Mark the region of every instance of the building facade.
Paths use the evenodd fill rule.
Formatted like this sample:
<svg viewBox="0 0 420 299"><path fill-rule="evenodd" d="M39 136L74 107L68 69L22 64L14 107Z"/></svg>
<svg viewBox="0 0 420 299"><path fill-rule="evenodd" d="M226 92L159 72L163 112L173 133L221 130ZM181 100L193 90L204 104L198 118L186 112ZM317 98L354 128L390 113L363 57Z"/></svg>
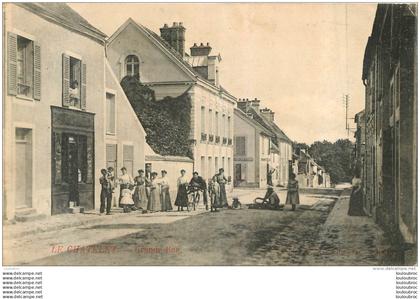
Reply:
<svg viewBox="0 0 420 299"><path fill-rule="evenodd" d="M187 92L191 99L192 108L191 113L191 131L190 138L192 143L194 160L194 170L207 179L211 178L220 168L224 168L227 177L233 176L233 142L234 110L236 103L236 98L231 95L220 85L219 72L220 55L211 55L211 47L207 44L195 45L190 48L190 54L185 53L185 29L181 23L175 23L170 27L165 24L160 30L161 36L129 18L110 38L107 45L107 53L113 69L119 76L119 80L128 75L137 76L141 83L153 89L157 100L163 99L168 96L175 97Z"/></svg>
<svg viewBox="0 0 420 299"><path fill-rule="evenodd" d="M247 115L240 109L235 109L234 116L234 142L235 146L234 155L234 186L243 187L265 187L267 184L267 165L270 165L271 141L272 133L253 119L252 115Z"/></svg>
<svg viewBox="0 0 420 299"><path fill-rule="evenodd" d="M385 230L389 232L395 241L401 244L400 248L404 252L405 262L409 264L416 261L417 231L417 73L417 59L416 53L417 45L417 9L416 5L402 4L379 4L377 10L371 36L369 38L366 48L363 66L363 82L366 96L365 105L365 153L363 169L364 203L366 212L374 218Z"/></svg>
<svg viewBox="0 0 420 299"><path fill-rule="evenodd" d="M247 126L245 123L235 124L235 141L239 140L238 138L247 138L252 142L251 147L255 142L255 149L254 153L257 163L247 166L254 167L248 171L257 172L258 177L254 177L253 183L261 187L267 186L268 174L271 173L271 178L273 186L287 186L287 183L291 169L292 153L292 142L274 122L274 112L266 108L260 110L260 101L257 99L252 100L244 99L240 99L237 104L239 110L237 114L239 121L239 116L246 116L249 120ZM244 158L235 153L235 178L239 179L238 169L247 165L240 160ZM242 125L246 126L249 130L242 128Z"/></svg>
<svg viewBox="0 0 420 299"><path fill-rule="evenodd" d="M99 207L100 186L98 181L101 169L112 165L116 169L124 165L130 170L144 163L144 150L145 134L111 69L105 58L105 36L64 3L22 3L4 5L5 21L5 72L3 93L4 123L4 176L3 219L12 219L20 215L39 214L47 215L65 213L74 205L89 209ZM136 132L128 134L128 128L137 128Z"/></svg>

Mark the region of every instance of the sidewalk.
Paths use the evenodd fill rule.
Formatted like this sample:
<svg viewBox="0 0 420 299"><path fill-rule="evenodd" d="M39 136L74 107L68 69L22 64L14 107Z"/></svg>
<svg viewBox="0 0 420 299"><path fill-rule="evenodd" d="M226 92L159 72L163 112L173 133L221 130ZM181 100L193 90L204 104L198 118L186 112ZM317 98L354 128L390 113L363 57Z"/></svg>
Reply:
<svg viewBox="0 0 420 299"><path fill-rule="evenodd" d="M348 216L347 213L349 205L351 190L347 189L342 194L336 202L321 230L319 236L318 253L312 255L308 255L305 264L311 265L364 266L376 266L388 264L392 251L391 247L384 233L371 217L363 216Z"/></svg>
<svg viewBox="0 0 420 299"><path fill-rule="evenodd" d="M64 214L49 216L41 220L26 222L7 223L3 225L3 239L10 239L19 238L33 234L56 231L68 228L82 226L100 224L111 223L116 221L122 217L127 217L130 215L134 215L142 217L156 217L172 215L176 214L178 216L191 216L206 212L203 208L196 211L188 212L187 211L181 212L174 211L168 212L161 212L141 214L141 211L133 211L130 213L123 213L122 209L114 208L111 211L112 215L101 214L97 211L93 210L77 214Z"/></svg>

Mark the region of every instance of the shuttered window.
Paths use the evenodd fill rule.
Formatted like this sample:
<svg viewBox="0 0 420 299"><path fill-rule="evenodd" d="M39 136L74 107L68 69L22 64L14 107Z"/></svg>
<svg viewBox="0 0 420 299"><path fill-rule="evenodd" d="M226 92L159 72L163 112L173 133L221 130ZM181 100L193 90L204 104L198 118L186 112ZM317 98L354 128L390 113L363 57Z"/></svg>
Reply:
<svg viewBox="0 0 420 299"><path fill-rule="evenodd" d="M38 43L24 37L8 32L8 45L7 49L8 53L7 58L8 56L8 93L11 95L18 95L36 99L37 100L41 100L41 48Z"/></svg>
<svg viewBox="0 0 420 299"><path fill-rule="evenodd" d="M117 144L107 144L106 147L106 167L112 167L115 171L117 168Z"/></svg>
<svg viewBox="0 0 420 299"><path fill-rule="evenodd" d="M62 54L62 103L64 107L72 107L84 110L86 109L86 65L79 59L70 56L66 54Z"/></svg>
<svg viewBox="0 0 420 299"><path fill-rule="evenodd" d="M246 141L244 136L239 136L235 137L235 154L239 156L245 156L246 154Z"/></svg>
<svg viewBox="0 0 420 299"><path fill-rule="evenodd" d="M133 166L134 154L134 149L132 145L123 145L123 166L127 169L127 173L131 176L133 176L133 172L134 164Z"/></svg>

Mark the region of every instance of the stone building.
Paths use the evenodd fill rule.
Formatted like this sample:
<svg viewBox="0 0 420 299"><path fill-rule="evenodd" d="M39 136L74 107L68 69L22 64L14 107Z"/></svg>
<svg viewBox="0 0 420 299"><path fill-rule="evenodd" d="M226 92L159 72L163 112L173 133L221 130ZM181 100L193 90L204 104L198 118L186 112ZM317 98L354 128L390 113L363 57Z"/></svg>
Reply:
<svg viewBox="0 0 420 299"><path fill-rule="evenodd" d="M72 204L91 210L99 207L100 185L98 181L102 167L111 166L117 169L125 165L130 172L144 164L145 133L109 65L105 56L105 35L89 23L64 3L17 3L4 5L5 59L5 70L3 96L4 126L4 169L3 218L8 219L65 213Z"/></svg>
<svg viewBox="0 0 420 299"><path fill-rule="evenodd" d="M366 135L365 128L365 116L364 109L355 115L354 120L356 124L356 130L354 134L355 139L354 152L354 159L355 163L354 167L354 171L356 175L363 179L364 175L364 171L363 167L365 158L365 133Z"/></svg>
<svg viewBox="0 0 420 299"><path fill-rule="evenodd" d="M417 69L417 6L413 4L378 4L372 31L367 44L364 57L362 78L366 93L365 104L365 125L366 129L365 138L364 182L365 209L392 237L399 246L403 254L406 264L416 264L417 228Z"/></svg>
<svg viewBox="0 0 420 299"><path fill-rule="evenodd" d="M129 18L107 41L107 53L113 69L120 80L128 75L138 77L141 83L154 90L156 99L160 100L168 96L176 97L187 92L191 99L191 130L190 139L192 144L194 161L194 169L207 179L213 176L220 168L224 168L227 177L233 175L233 144L234 108L236 104L236 98L227 92L220 84L219 71L221 59L221 55L211 55L212 49L208 43L199 45L195 44L190 48L190 54L185 53L185 36L186 30L182 23L173 23L172 27L165 24L160 30L160 36L144 26Z"/></svg>
<svg viewBox="0 0 420 299"><path fill-rule="evenodd" d="M248 172L256 171L257 175L254 179L253 183L258 184L260 188L267 186L267 175L269 171L274 171L272 174L272 182L274 186L286 186L289 178L290 169L290 165L292 158L292 142L287 136L274 122L274 112L267 108L260 109L260 101L257 99L252 100L244 99L240 99L237 104L242 113L252 120L252 124L248 122L255 128L250 131L246 131L239 125L235 125L234 135L236 144L242 140L244 140L251 145L255 144L255 158L257 162L251 166L256 168L248 169ZM240 155L235 154L235 178L239 176L239 170L246 166ZM260 128L265 128L265 133L263 134ZM253 125L257 122L258 126Z"/></svg>

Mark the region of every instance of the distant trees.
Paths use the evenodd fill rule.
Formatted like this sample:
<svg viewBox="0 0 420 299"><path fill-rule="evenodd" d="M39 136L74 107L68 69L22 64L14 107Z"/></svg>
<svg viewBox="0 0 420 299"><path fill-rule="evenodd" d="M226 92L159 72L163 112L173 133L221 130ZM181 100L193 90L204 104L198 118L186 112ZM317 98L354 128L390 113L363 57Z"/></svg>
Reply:
<svg viewBox="0 0 420 299"><path fill-rule="evenodd" d="M352 152L355 145L348 139L339 139L333 143L325 140L323 141L317 141L309 146L304 143L295 143L295 147L308 150L307 151L316 162L316 163L325 168L325 169L330 175L332 183L346 182L350 182L353 175L353 169Z"/></svg>

